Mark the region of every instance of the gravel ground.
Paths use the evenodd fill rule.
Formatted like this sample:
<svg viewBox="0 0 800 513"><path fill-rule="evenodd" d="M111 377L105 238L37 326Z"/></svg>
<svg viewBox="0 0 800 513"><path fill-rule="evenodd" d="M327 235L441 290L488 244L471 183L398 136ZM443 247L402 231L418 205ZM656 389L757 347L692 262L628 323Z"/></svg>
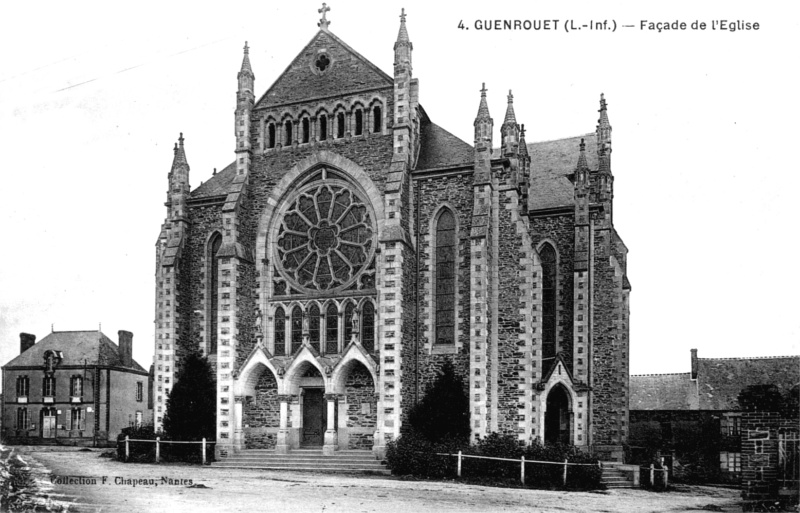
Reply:
<svg viewBox="0 0 800 513"><path fill-rule="evenodd" d="M40 488L39 496L71 511L92 512L249 512L387 512L454 511L481 512L508 511L545 512L582 511L617 513L628 512L668 512L701 510L724 511L740 511L737 490L702 487L684 487L668 493L655 493L638 490L618 490L602 492L570 492L512 489L465 485L451 482L415 481L386 478L275 471L256 471L168 464L127 464L99 457L100 451L82 452L73 448L31 448L16 448L31 466Z"/></svg>

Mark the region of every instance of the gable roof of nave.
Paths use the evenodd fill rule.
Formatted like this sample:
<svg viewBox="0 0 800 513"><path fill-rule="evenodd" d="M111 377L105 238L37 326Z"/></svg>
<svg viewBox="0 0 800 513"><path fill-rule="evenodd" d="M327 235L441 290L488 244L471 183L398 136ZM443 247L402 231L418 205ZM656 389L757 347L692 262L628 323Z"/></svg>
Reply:
<svg viewBox="0 0 800 513"><path fill-rule="evenodd" d="M268 108L281 105L344 95L361 91L393 86L393 79L329 31L320 29L317 33L285 70L266 91L256 103L255 109ZM328 70L323 73L315 73L313 69L316 55L323 48L332 62Z"/></svg>

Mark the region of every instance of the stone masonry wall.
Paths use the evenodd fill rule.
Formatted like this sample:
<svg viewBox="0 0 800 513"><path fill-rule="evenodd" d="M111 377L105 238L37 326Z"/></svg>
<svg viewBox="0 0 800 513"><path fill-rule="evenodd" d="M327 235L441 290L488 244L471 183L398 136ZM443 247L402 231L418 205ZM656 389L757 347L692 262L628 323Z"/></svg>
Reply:
<svg viewBox="0 0 800 513"><path fill-rule="evenodd" d="M280 425L280 404L278 397L277 381L271 371L265 370L259 379L255 387L256 394L253 398L248 396L243 407L243 425L246 449L270 449L275 447L277 431Z"/></svg>
<svg viewBox="0 0 800 513"><path fill-rule="evenodd" d="M372 449L377 421L377 394L372 378L367 369L359 364L352 369L345 382L345 399L347 410L347 428L349 428L349 438L348 449Z"/></svg>
<svg viewBox="0 0 800 513"><path fill-rule="evenodd" d="M573 371L573 329L574 299L573 282L575 230L574 225L574 215L570 213L564 215L530 218L531 236L535 249L544 241L549 241L553 243L558 255L557 340L558 351L563 352L567 366ZM547 372L548 368L542 371Z"/></svg>

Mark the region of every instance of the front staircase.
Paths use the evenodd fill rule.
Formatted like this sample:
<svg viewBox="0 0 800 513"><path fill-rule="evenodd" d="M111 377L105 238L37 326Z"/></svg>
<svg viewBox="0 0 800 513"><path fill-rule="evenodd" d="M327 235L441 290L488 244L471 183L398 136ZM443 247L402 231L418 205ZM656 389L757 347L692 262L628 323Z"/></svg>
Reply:
<svg viewBox="0 0 800 513"><path fill-rule="evenodd" d="M604 461L602 464L602 474L601 483L605 485L607 489L631 488L635 488L634 477L628 472L624 471L619 468L621 464L617 462Z"/></svg>
<svg viewBox="0 0 800 513"><path fill-rule="evenodd" d="M321 449L300 449L293 450L287 454L278 454L274 450L258 449L244 450L230 456L221 459L212 464L212 467L224 468L305 471L328 473L354 473L378 475L390 475L390 472L382 462L378 460L370 450L353 450L337 451L334 456L324 456Z"/></svg>

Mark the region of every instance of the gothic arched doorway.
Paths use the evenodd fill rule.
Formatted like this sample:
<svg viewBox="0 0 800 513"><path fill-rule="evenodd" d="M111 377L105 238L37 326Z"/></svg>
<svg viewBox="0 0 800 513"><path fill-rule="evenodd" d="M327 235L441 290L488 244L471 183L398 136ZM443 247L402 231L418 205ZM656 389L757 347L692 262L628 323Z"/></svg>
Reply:
<svg viewBox="0 0 800 513"><path fill-rule="evenodd" d="M561 385L556 385L550 392L547 397L545 417L545 434L544 432L545 443L550 444L560 443L566 445L571 444L571 419L570 400L567 390Z"/></svg>

